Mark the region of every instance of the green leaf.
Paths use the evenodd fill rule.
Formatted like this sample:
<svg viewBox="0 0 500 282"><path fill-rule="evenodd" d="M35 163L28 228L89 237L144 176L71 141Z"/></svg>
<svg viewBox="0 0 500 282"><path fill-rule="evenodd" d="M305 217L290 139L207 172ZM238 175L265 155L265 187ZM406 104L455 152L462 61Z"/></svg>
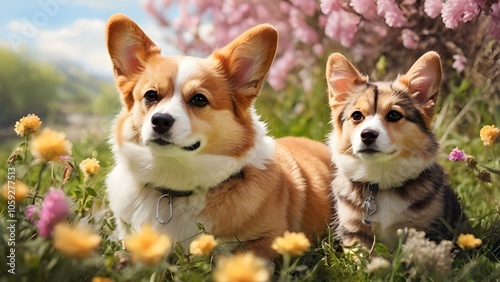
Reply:
<svg viewBox="0 0 500 282"><path fill-rule="evenodd" d="M76 170L76 169L75 165L71 162L66 163L74 170Z"/></svg>
<svg viewBox="0 0 500 282"><path fill-rule="evenodd" d="M81 190L78 189L77 191L76 189L72 191L72 193L75 197L80 198L82 194Z"/></svg>
<svg viewBox="0 0 500 282"><path fill-rule="evenodd" d="M87 187L86 190L88 194L92 196L97 197L97 194L95 190L89 187Z"/></svg>
<svg viewBox="0 0 500 282"><path fill-rule="evenodd" d="M46 267L49 271L53 269L58 263L60 258L59 256L53 256L50 260Z"/></svg>
<svg viewBox="0 0 500 282"><path fill-rule="evenodd" d="M496 174L500 175L500 169L497 169L483 164L479 164L483 167L490 172Z"/></svg>

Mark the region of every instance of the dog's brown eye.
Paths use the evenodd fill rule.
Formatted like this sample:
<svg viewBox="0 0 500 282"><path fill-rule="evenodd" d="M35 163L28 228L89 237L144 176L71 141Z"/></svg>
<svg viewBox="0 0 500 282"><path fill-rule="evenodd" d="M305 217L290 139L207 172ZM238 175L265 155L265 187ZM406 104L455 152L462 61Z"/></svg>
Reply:
<svg viewBox="0 0 500 282"><path fill-rule="evenodd" d="M402 119L403 117L404 116L400 113L394 110L390 110L386 117L387 121L392 122L396 122Z"/></svg>
<svg viewBox="0 0 500 282"><path fill-rule="evenodd" d="M148 90L144 95L144 99L148 102L152 103L153 102L157 102L159 99L158 94L157 92L153 90Z"/></svg>
<svg viewBox="0 0 500 282"><path fill-rule="evenodd" d="M208 100L207 99L204 95L200 94L196 94L191 98L190 103L193 105L199 107L203 107L207 105L208 104Z"/></svg>
<svg viewBox="0 0 500 282"><path fill-rule="evenodd" d="M356 111L352 113L351 117L353 121L358 122L362 121L364 117L362 113L360 111Z"/></svg>

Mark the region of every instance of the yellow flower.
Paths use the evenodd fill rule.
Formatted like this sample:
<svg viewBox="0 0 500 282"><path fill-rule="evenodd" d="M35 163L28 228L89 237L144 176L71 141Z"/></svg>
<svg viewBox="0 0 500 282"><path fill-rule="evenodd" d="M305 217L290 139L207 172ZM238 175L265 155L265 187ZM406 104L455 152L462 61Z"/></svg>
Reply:
<svg viewBox="0 0 500 282"><path fill-rule="evenodd" d="M80 169L83 173L86 180L93 176L97 175L97 172L98 174L100 168L99 161L94 158L88 158L84 160L79 164Z"/></svg>
<svg viewBox="0 0 500 282"><path fill-rule="evenodd" d="M213 249L217 244L217 243L212 235L202 234L198 239L191 242L190 247L189 249L191 254L196 255L201 255L203 254L207 256L211 253Z"/></svg>
<svg viewBox="0 0 500 282"><path fill-rule="evenodd" d="M109 278L96 276L92 278L91 282L112 282L113 280Z"/></svg>
<svg viewBox="0 0 500 282"><path fill-rule="evenodd" d="M55 225L53 233L54 246L56 250L67 256L81 259L89 257L92 253L99 245L101 241L101 237L88 228L80 226L71 226L64 222Z"/></svg>
<svg viewBox="0 0 500 282"><path fill-rule="evenodd" d="M54 131L48 128L44 128L39 135L35 137L31 143L31 150L34 156L46 163L50 161L60 161L60 158L66 156L71 155L71 143L65 139L65 134L61 132Z"/></svg>
<svg viewBox="0 0 500 282"><path fill-rule="evenodd" d="M482 245L482 241L480 238L476 238L473 234L460 234L457 239L457 243L461 249L471 249L476 248Z"/></svg>
<svg viewBox="0 0 500 282"><path fill-rule="evenodd" d="M132 235L128 236L124 241L126 249L131 253L133 262L140 262L151 265L158 263L170 249L172 243L170 239L167 235L158 233L149 224L145 224L142 228L139 233Z"/></svg>
<svg viewBox="0 0 500 282"><path fill-rule="evenodd" d="M29 115L23 117L18 121L17 121L15 125L15 129L14 129L17 135L21 137L35 133L39 130L40 127L42 122L40 121L39 117L33 114L27 114Z"/></svg>
<svg viewBox="0 0 500 282"><path fill-rule="evenodd" d="M300 233L290 232L286 231L283 237L277 237L272 244L272 248L282 255L301 255L310 248L310 243L304 233Z"/></svg>
<svg viewBox="0 0 500 282"><path fill-rule="evenodd" d="M257 257L251 253L241 253L233 256L220 258L214 271L213 277L216 282L260 282L269 281L270 277L270 273L266 266L266 260Z"/></svg>
<svg viewBox="0 0 500 282"><path fill-rule="evenodd" d="M487 126L483 126L480 131L480 137L486 146L491 145L494 143L495 143L496 138L500 135L500 130L499 128L495 128L495 125L485 125Z"/></svg>
<svg viewBox="0 0 500 282"><path fill-rule="evenodd" d="M23 182L19 180L15 180L14 183L10 182L6 183L2 186L1 192L1 196L5 199L9 201L13 200L16 202L20 202L28 196L30 191L27 185Z"/></svg>

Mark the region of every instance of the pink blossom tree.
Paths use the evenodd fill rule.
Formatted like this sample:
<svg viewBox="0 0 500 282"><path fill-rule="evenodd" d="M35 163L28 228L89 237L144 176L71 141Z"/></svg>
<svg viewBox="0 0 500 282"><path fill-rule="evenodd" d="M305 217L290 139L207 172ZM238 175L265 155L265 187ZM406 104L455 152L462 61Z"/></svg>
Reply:
<svg viewBox="0 0 500 282"><path fill-rule="evenodd" d="M160 25L174 32L167 40L182 52L189 54L208 54L216 47L225 44L250 27L263 22L270 23L278 29L280 37L278 54L268 78L270 85L277 90L287 88L287 83L301 83L303 88L307 91L311 90L314 82L312 78L324 67L319 63L334 50L347 52L355 62L366 64L366 70L370 70L381 55L387 56L390 62L396 64L403 59L410 61L428 49L438 50L445 60L456 60L449 66L459 72L465 70L468 57L477 55L477 48L471 47L470 41L475 40L480 45L487 39L500 39L500 4L494 0L345 0L182 0L145 0L145 9L157 20ZM478 33L483 37L477 40Z"/></svg>

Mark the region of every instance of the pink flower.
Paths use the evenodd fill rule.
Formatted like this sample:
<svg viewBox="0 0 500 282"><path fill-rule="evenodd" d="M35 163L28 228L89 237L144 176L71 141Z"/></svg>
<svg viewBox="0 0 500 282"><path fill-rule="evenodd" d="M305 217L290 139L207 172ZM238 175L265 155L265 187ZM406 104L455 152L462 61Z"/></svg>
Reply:
<svg viewBox="0 0 500 282"><path fill-rule="evenodd" d="M418 43L420 40L417 34L413 31L409 29L403 29L402 31L402 35L403 45L408 49L415 49L418 47Z"/></svg>
<svg viewBox="0 0 500 282"><path fill-rule="evenodd" d="M337 9L341 7L340 3L338 2L341 0L321 0L320 3L320 8L322 12L326 15L330 14L330 13L333 9Z"/></svg>
<svg viewBox="0 0 500 282"><path fill-rule="evenodd" d="M28 221L33 222L34 222L38 221L39 215L39 208L35 205L28 205L25 209L25 216Z"/></svg>
<svg viewBox="0 0 500 282"><path fill-rule="evenodd" d="M39 214L40 218L36 224L37 227L41 236L45 238L50 238L54 227L57 223L65 219L70 213L68 202L65 193L60 189L51 188L46 194L44 199L42 203L42 207Z"/></svg>
<svg viewBox="0 0 500 282"><path fill-rule="evenodd" d="M288 47L285 51L284 54L275 60L273 64L273 68L271 69L267 79L270 85L275 89L284 89L286 85L286 78L288 73L295 67L296 59L293 48Z"/></svg>
<svg viewBox="0 0 500 282"><path fill-rule="evenodd" d="M395 0L376 0L377 8L377 14L384 17L387 25L391 27L401 27L405 24L407 20L404 15L402 10L400 9Z"/></svg>
<svg viewBox="0 0 500 282"><path fill-rule="evenodd" d="M313 44L318 42L318 36L316 30L314 29L306 23L302 12L294 7L290 12L290 17L289 22L293 30L293 37L298 39L302 42L306 44Z"/></svg>
<svg viewBox="0 0 500 282"><path fill-rule="evenodd" d="M184 30L188 31L193 28L197 27L200 21L200 17L191 13L185 9L180 9L179 12L179 16L176 21L175 20L174 27L178 30Z"/></svg>
<svg viewBox="0 0 500 282"><path fill-rule="evenodd" d="M324 52L324 48L322 44L318 43L316 44L314 44L312 49L314 54L318 57L321 57L322 56Z"/></svg>
<svg viewBox="0 0 500 282"><path fill-rule="evenodd" d="M479 14L480 10L479 4L474 0L455 0L451 1L446 1L443 5L442 11L442 15L443 21L446 27L453 29L457 27L460 22L464 23L470 21Z"/></svg>
<svg viewBox="0 0 500 282"><path fill-rule="evenodd" d="M467 58L461 55L456 54L456 55L453 56L454 62L451 66L459 72L461 72L465 69L467 61Z"/></svg>
<svg viewBox="0 0 500 282"><path fill-rule="evenodd" d="M226 17L225 21L230 24L235 24L241 22L243 19L248 18L251 8L252 8L250 4L242 1L223 1L222 6L222 12L225 16ZM187 8L192 8L188 6Z"/></svg>
<svg viewBox="0 0 500 282"><path fill-rule="evenodd" d="M329 37L336 41L340 42L341 45L345 47L350 47L354 41L354 37L358 29L358 25L360 21L360 17L352 13L350 13L342 9L332 10L328 17L325 28L325 34Z"/></svg>
<svg viewBox="0 0 500 282"><path fill-rule="evenodd" d="M365 18L370 18L374 16L375 14L376 9L375 0L351 0L350 2L350 6L360 15L361 15Z"/></svg>
<svg viewBox="0 0 500 282"><path fill-rule="evenodd" d="M457 147L453 149L449 155L448 159L453 162L457 161L458 160L463 162L465 161L467 157L466 153L457 146Z"/></svg>
<svg viewBox="0 0 500 282"><path fill-rule="evenodd" d="M443 5L443 0L425 0L424 5L424 11L429 17L433 19L437 17L437 16L441 14L441 12Z"/></svg>
<svg viewBox="0 0 500 282"><path fill-rule="evenodd" d="M291 0L291 3L301 10L304 14L308 16L312 16L315 14L317 7L317 5L316 1L311 1L295 0Z"/></svg>
<svg viewBox="0 0 500 282"><path fill-rule="evenodd" d="M491 18L489 29L489 32L492 37L496 39L500 39L500 2L498 2L491 5L491 10L490 14Z"/></svg>
<svg viewBox="0 0 500 282"><path fill-rule="evenodd" d="M475 0L468 0L464 2L466 3L465 4L462 19L462 20L464 23L472 20L479 14L480 10L479 1Z"/></svg>

